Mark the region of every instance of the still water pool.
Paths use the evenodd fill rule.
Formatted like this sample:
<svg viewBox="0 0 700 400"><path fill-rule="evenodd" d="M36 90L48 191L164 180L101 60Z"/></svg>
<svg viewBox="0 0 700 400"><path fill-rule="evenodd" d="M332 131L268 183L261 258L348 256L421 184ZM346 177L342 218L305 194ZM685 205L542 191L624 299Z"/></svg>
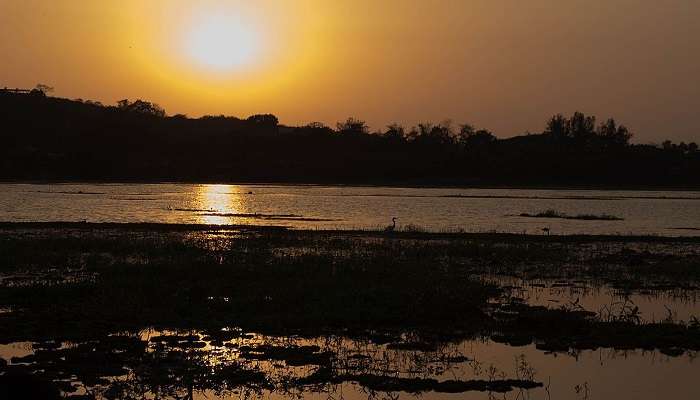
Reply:
<svg viewBox="0 0 700 400"><path fill-rule="evenodd" d="M680 191L547 190L367 187L302 185L211 185L189 184L0 184L0 221L33 221L144 222L169 223L272 225L301 229L378 229L391 224L392 217L397 217L397 229L423 229L431 231L507 232L543 234L546 227L553 234L620 234L682 236L700 236L700 193ZM549 210L574 218L583 215L616 217L616 220L595 220L525 217L520 214L538 214Z"/></svg>

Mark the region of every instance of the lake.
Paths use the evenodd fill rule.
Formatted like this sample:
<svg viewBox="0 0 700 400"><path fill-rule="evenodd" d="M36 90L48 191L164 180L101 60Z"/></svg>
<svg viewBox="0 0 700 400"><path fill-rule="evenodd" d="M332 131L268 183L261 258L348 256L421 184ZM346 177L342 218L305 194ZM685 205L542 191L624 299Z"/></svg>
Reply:
<svg viewBox="0 0 700 400"><path fill-rule="evenodd" d="M0 220L16 222L78 221L99 222L132 222L265 225L283 226L296 229L376 229L390 225L393 217L397 217L397 228L434 231L505 232L543 234L546 227L553 234L621 234L677 236L700 236L700 193L692 191L654 191L491 189L370 187L305 185L215 185L193 184L0 184ZM612 216L617 220L592 220L524 217L520 214L538 214L549 210L574 218L581 215Z"/></svg>

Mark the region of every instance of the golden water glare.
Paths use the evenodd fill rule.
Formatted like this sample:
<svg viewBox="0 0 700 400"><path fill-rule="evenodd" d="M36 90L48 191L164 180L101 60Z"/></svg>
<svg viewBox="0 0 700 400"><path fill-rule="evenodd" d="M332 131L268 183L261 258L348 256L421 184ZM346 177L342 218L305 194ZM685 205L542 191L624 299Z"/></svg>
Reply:
<svg viewBox="0 0 700 400"><path fill-rule="evenodd" d="M198 208L205 211L200 214L198 223L216 225L231 224L231 219L233 214L246 214L247 207L240 191L240 187L222 184L215 185L201 185L197 187L197 200Z"/></svg>

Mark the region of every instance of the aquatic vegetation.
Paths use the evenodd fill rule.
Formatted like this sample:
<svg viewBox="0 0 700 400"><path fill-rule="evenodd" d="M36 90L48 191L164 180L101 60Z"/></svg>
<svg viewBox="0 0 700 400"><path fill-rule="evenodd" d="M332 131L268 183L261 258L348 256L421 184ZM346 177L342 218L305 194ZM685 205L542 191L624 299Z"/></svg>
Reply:
<svg viewBox="0 0 700 400"><path fill-rule="evenodd" d="M492 336L493 340L518 346L535 343L538 349L550 352L567 352L573 349L591 349L604 348L658 350L667 355L683 355L687 350L695 351L700 350L700 330L690 323L652 322L642 322L639 317L638 310L634 305L626 303L614 314L601 314L583 310L553 309L514 302L499 306L494 315L500 324L498 331L503 333Z"/></svg>
<svg viewBox="0 0 700 400"><path fill-rule="evenodd" d="M555 307L536 306L512 298L517 289L500 282L506 277L561 286L603 283L628 291L695 290L699 281L700 240L684 238L622 237L569 237L455 233L332 231L292 231L276 228L193 226L58 224L17 224L0 226L0 308L0 343L34 342L32 354L14 359L0 369L32 374L60 385L63 393L81 392L81 385L104 388L105 393L140 393L145 387L180 395L190 390L293 390L355 382L368 390L457 392L466 390L505 391L538 387L534 367L524 360L516 361L513 377L449 348L450 344L477 338L516 346L533 345L541 351L566 353L598 348L657 350L672 357L700 350L700 331L696 320L643 321L636 305L624 302L601 310L587 310L575 301ZM444 372L454 362L482 370L483 375L462 379L444 379L424 374L391 375L387 370ZM146 338L139 333L152 326L162 331ZM354 347L333 343L350 339ZM263 340L249 331L276 338ZM270 365L270 369L259 370L256 363ZM399 363L410 358L410 367Z"/></svg>
<svg viewBox="0 0 700 400"><path fill-rule="evenodd" d="M202 335L190 331L186 334L163 332L144 341L144 333L110 335L79 343L37 342L31 355L11 359L12 365L8 367L15 375L32 375L47 382L52 382L63 393L88 392L95 398L118 398L155 393L165 396L179 396L186 393L210 391L223 396L237 390L247 390L285 393L294 390L332 391L332 386L346 382L355 382L369 390L386 391L459 393L469 391L506 392L515 389L530 389L540 387L533 374L524 376L517 372L513 378L502 372L490 374L488 380L478 378L460 379L454 376L449 379L443 377L453 366L472 362L467 357L453 355L455 350L435 349L408 357L380 345L345 340L295 339L244 334L238 330L224 345L217 346L207 343L207 349L189 345L206 340ZM388 373L393 370L410 372Z"/></svg>
<svg viewBox="0 0 700 400"><path fill-rule="evenodd" d="M548 210L534 214L527 213L523 213L519 214L520 217L537 218L553 218L558 219L581 220L589 220L596 221L594 220L607 221L621 221L625 219L623 218L606 214L597 215L589 214L568 215L557 211L552 209L548 209Z"/></svg>

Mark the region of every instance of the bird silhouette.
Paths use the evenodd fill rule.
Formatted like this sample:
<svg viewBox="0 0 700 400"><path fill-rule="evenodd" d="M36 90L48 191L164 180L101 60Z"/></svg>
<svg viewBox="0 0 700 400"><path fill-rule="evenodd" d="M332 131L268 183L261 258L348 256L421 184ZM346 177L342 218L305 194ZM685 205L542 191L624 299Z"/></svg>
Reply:
<svg viewBox="0 0 700 400"><path fill-rule="evenodd" d="M384 231L387 232L394 232L396 229L396 222L397 218L393 216L392 221L392 225L389 225L385 227Z"/></svg>

